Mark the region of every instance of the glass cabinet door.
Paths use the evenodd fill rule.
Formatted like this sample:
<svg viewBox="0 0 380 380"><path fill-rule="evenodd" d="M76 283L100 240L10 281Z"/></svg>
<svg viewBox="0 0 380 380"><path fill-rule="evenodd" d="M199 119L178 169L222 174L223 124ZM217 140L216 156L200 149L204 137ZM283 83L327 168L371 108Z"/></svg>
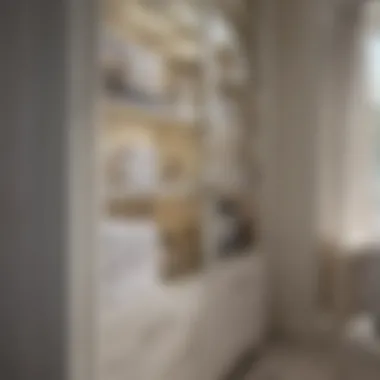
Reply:
<svg viewBox="0 0 380 380"><path fill-rule="evenodd" d="M103 218L110 224L116 221L127 229L137 225L146 225L147 236L154 236L156 271L155 276L162 280L170 280L199 271L203 263L202 240L202 144L203 127L200 120L201 91L203 71L202 66L202 43L200 7L191 1L146 1L140 0L104 1L102 32L102 65L104 125L102 142L105 162L107 189ZM152 256L152 252L141 252L141 255ZM105 253L105 262L110 254Z"/></svg>
<svg viewBox="0 0 380 380"><path fill-rule="evenodd" d="M158 260L157 276L166 280L193 273L219 258L240 256L252 251L254 237L251 198L247 191L250 187L250 164L247 152L250 148L245 101L249 80L246 48L228 10L221 4L212 5L205 2L172 0L160 1L126 0L104 0L101 55L103 90L102 100L104 112L103 142L107 189L104 211L106 220L121 223L127 226L146 223L155 230Z"/></svg>
<svg viewBox="0 0 380 380"><path fill-rule="evenodd" d="M235 8L227 6L221 1L206 8L204 19L208 23L203 29L204 66L205 84L203 96L205 105L204 113L204 134L205 166L209 208L208 215L210 249L213 259L239 256L249 254L253 251L257 232L254 225L252 197L254 197L252 173L253 166L251 151L254 147L251 130L254 126L251 109L253 105L248 103L251 96L251 74L248 69L250 65L247 48L247 37L241 28L244 20L239 19ZM240 17L244 17L244 12L240 11Z"/></svg>

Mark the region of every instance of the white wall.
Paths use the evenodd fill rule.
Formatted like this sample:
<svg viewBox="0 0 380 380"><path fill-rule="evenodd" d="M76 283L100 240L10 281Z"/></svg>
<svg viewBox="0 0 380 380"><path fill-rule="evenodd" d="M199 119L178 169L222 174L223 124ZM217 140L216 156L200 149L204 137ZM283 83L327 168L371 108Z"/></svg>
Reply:
<svg viewBox="0 0 380 380"><path fill-rule="evenodd" d="M356 5L343 5L338 8L333 16L334 25L325 77L326 84L322 94L324 115L320 148L320 188L321 192L320 205L320 231L323 238L349 245L362 243L373 237L375 217L374 212L375 170L372 119L366 73L366 46L373 26L367 22L377 13L369 2L368 7Z"/></svg>
<svg viewBox="0 0 380 380"><path fill-rule="evenodd" d="M372 222L371 191L371 132L368 127L368 112L363 85L363 38L366 32L363 16L363 8L359 2L327 2L299 1L283 2L274 0L265 6L272 18L271 28L267 29L272 48L266 47L266 58L269 68L264 69L264 89L270 93L266 98L263 126L264 141L268 153L265 157L265 182L264 187L267 191L263 198L264 242L267 251L273 311L278 318L275 324L279 331L293 338L305 336L313 330L318 314L318 276L320 261L318 254L323 239L332 239L351 244L351 240L366 239Z"/></svg>
<svg viewBox="0 0 380 380"><path fill-rule="evenodd" d="M343 232L345 219L357 222L368 221L368 208L364 211L363 204L359 205L357 196L363 196L369 180L368 171L364 169L363 162L369 162L363 143L359 148L357 141L368 140L368 135L358 129L361 110L357 96L361 96L360 77L354 82L358 67L354 62L359 63L356 42L360 36L360 7L352 3L343 3L337 8L333 2L290 1L286 3L274 0L262 3L261 63L258 74L260 87L259 97L260 127L264 179L262 197L263 244L267 253L272 303L272 314L278 316L274 324L280 332L297 337L312 329L313 316L317 315L317 297L319 265L318 248L322 238L329 238ZM345 213L345 209L352 215L349 219ZM355 129L355 133L349 132L349 126Z"/></svg>
<svg viewBox="0 0 380 380"><path fill-rule="evenodd" d="M262 47L264 51L267 67L262 68L263 103L261 131L266 152L263 156L264 162L263 206L261 211L263 216L263 239L268 258L273 324L278 333L294 339L306 339L313 331L318 314L317 306L319 261L318 263L319 213L318 209L320 196L318 185L320 173L318 168L321 116L321 94L327 45L331 38L331 20L329 16L333 10L332 3L294 0L290 1L273 0L264 3L262 10L268 23Z"/></svg>

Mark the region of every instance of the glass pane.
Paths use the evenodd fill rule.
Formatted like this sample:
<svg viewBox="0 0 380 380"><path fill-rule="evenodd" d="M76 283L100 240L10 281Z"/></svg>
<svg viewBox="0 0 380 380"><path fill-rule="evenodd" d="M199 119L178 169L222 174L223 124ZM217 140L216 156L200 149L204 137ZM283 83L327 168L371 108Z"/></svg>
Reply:
<svg viewBox="0 0 380 380"><path fill-rule="evenodd" d="M205 32L207 55L205 61L208 88L204 89L207 95L207 131L208 161L207 170L211 188L213 193L210 200L212 204L212 222L215 226L212 232L214 241L213 248L217 257L234 257L252 253L254 246L255 235L252 212L253 208L252 200L254 196L253 183L251 178L253 166L251 152L253 145L249 128L253 127L253 120L252 105L248 103L251 96L251 90L250 74L248 70L248 50L250 39L247 35L250 31L241 29L244 22L244 12L240 13L237 1L236 7L226 3L224 7L216 6L209 9L207 28Z"/></svg>
<svg viewBox="0 0 380 380"><path fill-rule="evenodd" d="M103 88L104 118L102 149L104 153L106 188L105 221L107 228L116 223L127 231L138 227L141 234L122 233L125 239L136 239L135 245L143 247L148 238L152 240L149 246L153 251L139 249L139 255L135 255L143 270L146 262L154 263L154 270L149 269L149 276L156 281L169 280L198 271L203 262L202 251L201 210L202 199L201 184L201 129L199 124L201 87L202 79L200 11L191 2L177 1L110 0L104 2L102 32L101 66ZM104 261L113 261L112 255L106 251ZM129 253L124 253L126 265L130 265ZM121 263L115 259L115 265L119 272Z"/></svg>

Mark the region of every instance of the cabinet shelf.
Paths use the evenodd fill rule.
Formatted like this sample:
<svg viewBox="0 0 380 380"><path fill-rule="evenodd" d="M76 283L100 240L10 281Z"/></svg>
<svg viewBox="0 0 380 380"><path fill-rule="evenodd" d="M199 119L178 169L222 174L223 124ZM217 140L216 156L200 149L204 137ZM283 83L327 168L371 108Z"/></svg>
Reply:
<svg viewBox="0 0 380 380"><path fill-rule="evenodd" d="M136 121L145 124L152 124L158 127L173 126L190 129L194 129L197 124L197 119L195 116L186 118L177 115L175 111L173 112L173 107L165 105L146 105L139 102L128 99L120 99L107 96L104 102L104 108L107 124L115 122L121 122Z"/></svg>
<svg viewBox="0 0 380 380"><path fill-rule="evenodd" d="M201 186L193 186L175 187L171 188L168 186L163 186L163 187L149 193L142 194L137 192L129 191L108 191L107 198L111 200L119 200L138 201L151 199L167 199L186 198L199 195Z"/></svg>

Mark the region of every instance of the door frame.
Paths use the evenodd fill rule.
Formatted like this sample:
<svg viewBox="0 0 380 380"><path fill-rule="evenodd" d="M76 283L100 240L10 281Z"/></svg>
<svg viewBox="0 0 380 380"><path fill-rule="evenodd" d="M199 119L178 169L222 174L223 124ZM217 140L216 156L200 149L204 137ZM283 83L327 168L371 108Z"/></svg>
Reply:
<svg viewBox="0 0 380 380"><path fill-rule="evenodd" d="M98 0L69 0L67 10L66 40L67 58L66 64L67 82L66 100L67 110L67 198L68 214L67 227L68 261L68 316L69 331L68 342L68 380L99 380L99 327L98 323L99 289L99 280L98 223L100 219L102 183L100 165L100 155L98 150L101 130L100 105L100 77L98 71L100 40L99 35L100 27L100 5Z"/></svg>

